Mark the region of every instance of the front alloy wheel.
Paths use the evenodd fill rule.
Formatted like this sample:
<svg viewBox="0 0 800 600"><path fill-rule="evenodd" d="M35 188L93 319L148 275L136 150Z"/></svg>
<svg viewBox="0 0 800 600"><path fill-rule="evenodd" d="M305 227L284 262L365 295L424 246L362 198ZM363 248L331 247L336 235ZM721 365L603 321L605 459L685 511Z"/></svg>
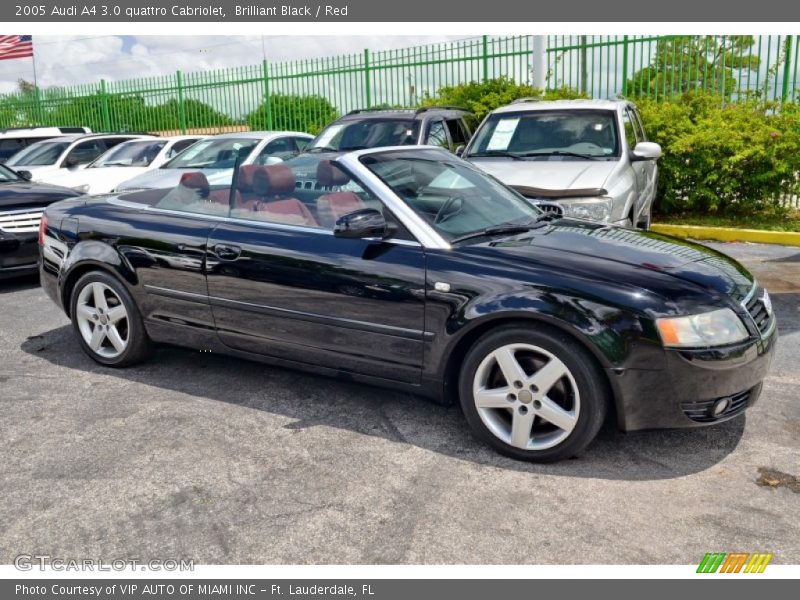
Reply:
<svg viewBox="0 0 800 600"><path fill-rule="evenodd" d="M593 357L571 337L562 332L543 325L512 325L502 327L479 340L468 353L462 366L459 388L462 408L469 423L477 435L502 453L517 459L541 462L549 462L572 457L585 448L595 437L605 417L607 384Z"/></svg>

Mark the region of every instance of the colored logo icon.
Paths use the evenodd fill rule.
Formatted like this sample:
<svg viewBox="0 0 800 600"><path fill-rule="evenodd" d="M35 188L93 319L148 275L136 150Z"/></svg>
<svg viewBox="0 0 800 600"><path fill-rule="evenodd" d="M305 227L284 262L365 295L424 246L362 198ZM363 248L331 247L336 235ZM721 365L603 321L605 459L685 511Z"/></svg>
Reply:
<svg viewBox="0 0 800 600"><path fill-rule="evenodd" d="M701 573L763 573L774 555L770 553L706 553L699 565L696 572Z"/></svg>

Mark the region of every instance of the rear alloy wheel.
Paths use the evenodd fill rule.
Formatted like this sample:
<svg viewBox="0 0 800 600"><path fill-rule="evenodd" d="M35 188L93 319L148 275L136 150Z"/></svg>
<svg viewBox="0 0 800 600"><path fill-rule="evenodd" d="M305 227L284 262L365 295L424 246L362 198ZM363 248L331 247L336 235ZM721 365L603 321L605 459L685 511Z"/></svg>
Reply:
<svg viewBox="0 0 800 600"><path fill-rule="evenodd" d="M149 352L150 344L143 326L139 312L128 292L120 282L108 274L99 271L86 274L76 284L72 292L71 313L74 327L79 336L82 346L89 356L98 362L110 366L126 366L142 360Z"/></svg>
<svg viewBox="0 0 800 600"><path fill-rule="evenodd" d="M606 413L605 389L591 357L570 338L556 331L525 331L515 327L502 329L481 340L467 356L461 376L461 403L468 421L479 436L504 454L523 460L546 462L572 457L586 447L597 434Z"/></svg>

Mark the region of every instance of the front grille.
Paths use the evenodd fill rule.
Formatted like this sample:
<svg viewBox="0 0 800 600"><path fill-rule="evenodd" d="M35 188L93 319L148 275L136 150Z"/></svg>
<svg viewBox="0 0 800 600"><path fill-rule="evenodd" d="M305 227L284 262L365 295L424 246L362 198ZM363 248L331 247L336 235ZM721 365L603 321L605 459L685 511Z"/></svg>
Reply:
<svg viewBox="0 0 800 600"><path fill-rule="evenodd" d="M0 211L0 230L9 233L24 233L37 232L43 213L44 209L40 207L28 209L7 211Z"/></svg>
<svg viewBox="0 0 800 600"><path fill-rule="evenodd" d="M763 299L764 291L762 288L757 288L743 304L760 334L762 335L770 329L774 318L773 312L769 310Z"/></svg>
<svg viewBox="0 0 800 600"><path fill-rule="evenodd" d="M687 402L682 403L681 407L686 416L693 421L705 423L717 421L738 415L746 409L752 390L747 390L731 396L715 398L710 400ZM730 400L729 406L721 413L717 415L713 415L713 409L717 402L726 399Z"/></svg>

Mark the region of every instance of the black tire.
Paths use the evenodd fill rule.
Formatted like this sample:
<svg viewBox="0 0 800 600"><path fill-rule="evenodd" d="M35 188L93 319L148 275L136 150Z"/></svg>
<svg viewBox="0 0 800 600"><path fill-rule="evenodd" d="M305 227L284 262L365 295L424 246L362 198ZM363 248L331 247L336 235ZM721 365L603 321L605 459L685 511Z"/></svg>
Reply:
<svg viewBox="0 0 800 600"><path fill-rule="evenodd" d="M563 332L545 325L519 323L503 326L485 335L476 342L466 356L459 373L459 393L461 406L467 420L476 436L502 454L520 460L535 462L553 462L574 457L582 451L594 440L604 421L608 410L608 387L597 361L575 340ZM560 379L555 385L571 387L575 384L578 390L579 408L573 430L560 432L567 437L556 445L545 449L527 450L513 446L498 437L484 422L475 403L473 385L478 369L487 357L497 350L511 344L524 344L537 347L551 353L568 369L571 379ZM547 428L550 424L537 416L539 427ZM498 411L508 411L514 419L515 409L503 407Z"/></svg>
<svg viewBox="0 0 800 600"><path fill-rule="evenodd" d="M117 278L107 272L98 270L87 273L80 277L72 289L70 300L70 313L74 329L82 349L94 360L102 365L114 367L127 367L143 361L152 354L153 345L145 329L141 315L135 302L126 288ZM105 356L92 349L85 339L79 324L78 314L78 300L84 288L96 283L101 283L111 289L124 307L127 314L125 328L127 343L125 349L116 356Z"/></svg>

